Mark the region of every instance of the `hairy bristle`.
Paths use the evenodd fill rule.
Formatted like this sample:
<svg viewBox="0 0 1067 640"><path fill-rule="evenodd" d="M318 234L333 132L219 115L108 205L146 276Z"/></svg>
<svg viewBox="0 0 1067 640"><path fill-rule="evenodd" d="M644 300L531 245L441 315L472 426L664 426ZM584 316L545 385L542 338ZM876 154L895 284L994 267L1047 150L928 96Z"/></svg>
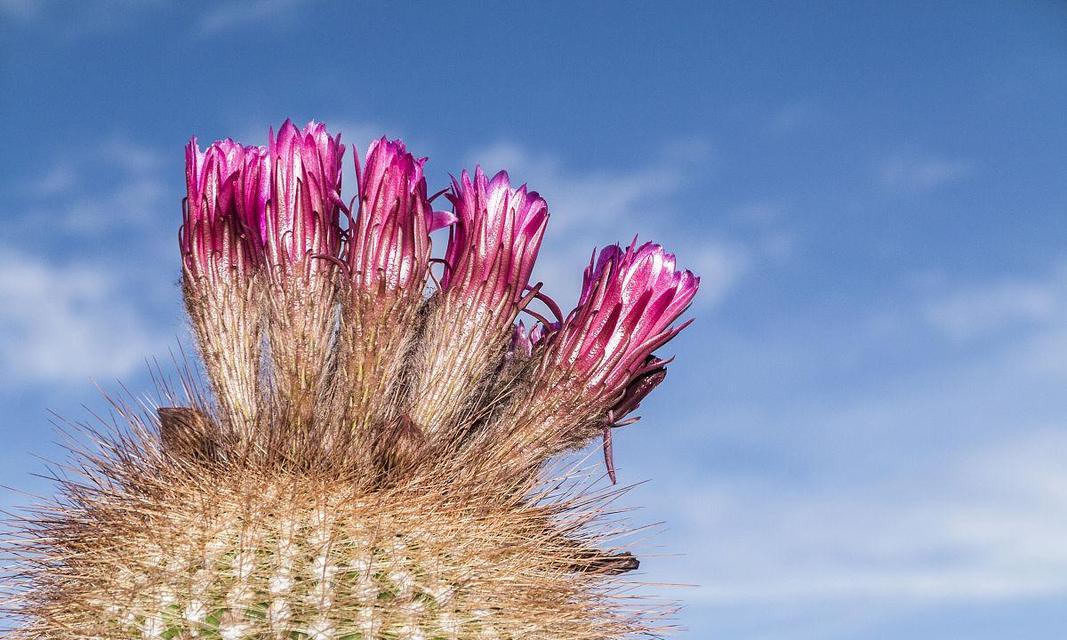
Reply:
<svg viewBox="0 0 1067 640"><path fill-rule="evenodd" d="M449 196L455 212L432 211L421 166L400 141L378 140L356 166L360 205L350 212L340 199L340 141L315 122L300 130L287 120L265 149L221 140L202 153L193 140L187 149L187 190L181 239L184 299L210 391L183 367L181 398L160 378L161 402L137 410L115 401L116 423L77 427L84 437L56 477L60 497L14 521L2 607L21 623L13 638L405 640L605 640L662 634L669 629L669 607L645 596L632 575L639 559L617 545L628 529L609 504L622 489L598 487L585 472L567 466L553 476L553 461L602 434L611 480L610 435L664 377L667 361L652 354L681 329L673 324L692 299L699 281L657 245L606 248L588 269L579 304L566 318L529 278L548 219L547 204L536 192L511 187L507 174L462 173ZM451 225L443 280L428 296L431 230ZM536 297L558 316L527 330L515 317Z"/></svg>

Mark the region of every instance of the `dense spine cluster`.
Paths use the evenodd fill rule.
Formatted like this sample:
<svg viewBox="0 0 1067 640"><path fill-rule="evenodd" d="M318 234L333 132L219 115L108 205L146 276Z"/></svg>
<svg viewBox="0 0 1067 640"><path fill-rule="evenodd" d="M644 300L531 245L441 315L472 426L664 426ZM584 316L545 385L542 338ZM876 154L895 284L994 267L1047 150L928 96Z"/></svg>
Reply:
<svg viewBox="0 0 1067 640"><path fill-rule="evenodd" d="M637 566L633 556L615 547L605 505L613 490L596 493L577 471L548 472L552 460L601 436L612 482L611 434L665 376L667 361L653 353L685 327L677 324L700 283L657 244L609 245L589 262L577 307L566 314L529 279L549 219L547 201L525 186L513 187L507 174L461 173L446 194L453 211L434 211L422 166L400 141L378 140L355 162L357 195L349 205L341 199L343 145L318 122L299 129L287 120L264 148L220 140L203 151L191 140L186 153L187 190L181 231L182 291L210 391L185 376L183 398L164 387L162 406L140 412L115 404L124 427L87 429L96 447L76 450L58 501L16 521L4 605L19 623L17 638L404 640L607 640L659 633L659 610L634 595L624 574ZM450 228L443 260L431 258L431 231ZM528 307L536 300L548 307L547 317ZM534 324L517 319L526 310Z"/></svg>

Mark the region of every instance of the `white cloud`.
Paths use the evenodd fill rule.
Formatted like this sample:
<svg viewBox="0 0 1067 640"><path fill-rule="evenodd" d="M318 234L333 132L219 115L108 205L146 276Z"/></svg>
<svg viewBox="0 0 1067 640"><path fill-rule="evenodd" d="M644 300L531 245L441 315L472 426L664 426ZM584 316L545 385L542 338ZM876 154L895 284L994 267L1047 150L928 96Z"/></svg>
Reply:
<svg viewBox="0 0 1067 640"><path fill-rule="evenodd" d="M748 252L781 263L792 257L796 248L796 237L786 229L786 217L789 207L779 200L761 199L738 205L729 210L728 216L734 223L752 230L755 234L754 248Z"/></svg>
<svg viewBox="0 0 1067 640"><path fill-rule="evenodd" d="M953 340L965 341L1022 323L1040 323L1050 320L1063 310L1067 288L1061 284L1058 288L1049 283L1031 283L1015 281L1001 281L982 288L977 288L952 294L943 299L932 301L926 307L925 314L928 321L940 331Z"/></svg>
<svg viewBox="0 0 1067 640"><path fill-rule="evenodd" d="M766 123L766 131L771 134L780 135L795 131L809 124L815 120L819 111L815 103L809 100L799 100L784 105L773 113Z"/></svg>
<svg viewBox="0 0 1067 640"><path fill-rule="evenodd" d="M641 215L657 198L675 193L683 181L683 166L679 163L666 163L625 172L592 171L588 172L566 170L559 159L549 154L535 155L514 144L500 143L471 154L471 164L480 163L489 174L506 168L514 181L526 183L550 200L550 207L553 215L552 226L561 231L576 228L601 227Z"/></svg>
<svg viewBox="0 0 1067 640"><path fill-rule="evenodd" d="M28 194L41 197L54 197L67 192L77 183L78 177L77 171L67 162L63 161L54 166L46 173L38 178L29 181L25 190Z"/></svg>
<svg viewBox="0 0 1067 640"><path fill-rule="evenodd" d="M65 203L59 210L59 220L67 231L86 236L98 236L119 225L129 224L144 225L149 222L161 220L163 212L169 212L176 225L180 220L180 199L168 190L163 180L151 175L131 177L98 194L82 195Z"/></svg>
<svg viewBox="0 0 1067 640"><path fill-rule="evenodd" d="M1067 598L1067 421L1060 398L1067 379L1067 332L1064 328L1067 272L1057 267L1044 277L1007 279L952 290L948 295L960 317L983 316L973 328L950 327L969 336L1008 327L993 345L976 345L947 359L931 357L918 323L903 327L911 336L888 347L915 353L915 359L881 368L885 350L874 348L853 365L856 385L834 376L835 358L854 341L871 346L880 334L851 317L840 325L819 334L760 335L732 350L717 344L716 353L728 361L720 370L745 379L772 380L775 391L763 392L744 385L737 401L720 399L714 411L700 396L688 396L693 415L668 436L682 438L687 445L643 475L631 469L630 477L672 477L687 472L688 484L655 487L655 499L668 501L663 516L672 528L665 546L686 550L685 558L649 561L656 581L698 584L697 589L676 594L707 612L747 607L808 614L826 610L834 621L861 605L871 616L895 616L912 608L1005 603L1026 598ZM927 291L915 299L886 301L887 308L926 309ZM739 454L702 458L722 441ZM787 622L766 623L782 637L793 637ZM761 362L754 376L744 368L749 361ZM819 384L806 384L811 371L819 376ZM789 366L807 360L804 367L790 373Z"/></svg>
<svg viewBox="0 0 1067 640"><path fill-rule="evenodd" d="M714 544L675 564L670 579L700 584L686 599L696 604L776 603L780 605L834 601L876 600L883 605L1067 595L1067 489L1067 430L1033 430L1011 440L943 459L910 484L897 479L888 487L844 483L835 489L797 491L748 485L690 487L662 493L679 497L671 523L688 540L714 540Z"/></svg>
<svg viewBox="0 0 1067 640"><path fill-rule="evenodd" d="M783 218L786 212L786 206L780 202L772 200L756 200L736 206L730 210L730 216L738 222L760 227L772 226Z"/></svg>
<svg viewBox="0 0 1067 640"><path fill-rule="evenodd" d="M83 0L79 2L62 2L55 0L0 0L0 16L8 18L19 26L38 31L45 37L58 38L69 40L110 34L137 25L157 11L168 7L170 0Z"/></svg>
<svg viewBox="0 0 1067 640"><path fill-rule="evenodd" d="M199 32L201 36L214 35L226 30L254 24L261 24L277 21L280 25L289 14L308 0L254 0L250 1L216 3L209 11L203 14L199 22Z"/></svg>
<svg viewBox="0 0 1067 640"><path fill-rule="evenodd" d="M164 160L159 151L120 137L114 137L95 147L92 156L82 154L79 161L64 159L28 183L24 191L31 199L22 209L24 220L52 219L56 221L58 227L72 234L88 237L97 237L121 226L132 225L151 232L149 223L168 218L177 223L180 219L180 196L173 193L163 175ZM93 177L102 168L107 170L105 179ZM74 188L92 183L95 189Z"/></svg>
<svg viewBox="0 0 1067 640"><path fill-rule="evenodd" d="M8 18L22 22L28 22L34 20L39 15L40 3L36 0L0 0L0 13Z"/></svg>
<svg viewBox="0 0 1067 640"><path fill-rule="evenodd" d="M691 270L701 277L700 288L696 303L702 306L713 306L719 303L735 286L749 268L751 259L748 251L743 246L716 242L705 242L691 259Z"/></svg>
<svg viewBox="0 0 1067 640"><path fill-rule="evenodd" d="M5 302L0 308L0 370L8 381L83 381L89 377L123 376L142 365L147 357L160 352L165 341L156 334L147 321L130 302L131 292L123 289L121 277L90 264L53 265L35 256L8 249L0 249L0 298Z"/></svg>
<svg viewBox="0 0 1067 640"><path fill-rule="evenodd" d="M885 160L879 170L879 178L882 185L888 188L904 191L927 191L967 177L972 174L974 167L972 162L964 159L922 154L898 154Z"/></svg>
<svg viewBox="0 0 1067 640"><path fill-rule="evenodd" d="M100 158L129 173L152 173L158 171L164 164L164 157L158 150L144 145L128 138L118 136L109 138L100 145L98 152Z"/></svg>
<svg viewBox="0 0 1067 640"><path fill-rule="evenodd" d="M931 325L952 340L963 342L1022 325L1038 326L1051 324L1067 316L1067 269L1059 268L1043 278L1020 279L1001 278L985 283L973 284L933 295L924 305L923 316Z"/></svg>

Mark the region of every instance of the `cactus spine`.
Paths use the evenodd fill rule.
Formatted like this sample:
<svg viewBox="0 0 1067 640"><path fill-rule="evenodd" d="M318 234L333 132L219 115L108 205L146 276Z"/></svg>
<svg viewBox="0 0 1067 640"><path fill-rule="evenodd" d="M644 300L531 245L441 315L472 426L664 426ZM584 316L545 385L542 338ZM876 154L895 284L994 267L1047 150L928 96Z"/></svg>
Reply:
<svg viewBox="0 0 1067 640"><path fill-rule="evenodd" d="M17 521L4 607L21 622L13 637L26 639L595 640L659 634L662 610L635 595L626 574L637 566L636 558L613 546L607 505L615 490L597 491L573 468L551 477L552 457L606 437L661 378L666 363L650 354L679 330L669 327L690 302L698 282L657 245L607 248L588 269L579 307L565 317L528 279L548 219L546 202L531 190L511 188L507 175L463 174L448 193L455 212L433 211L421 165L398 141L376 140L362 165L357 157L358 205L351 210L340 200L340 141L315 122L301 131L287 121L265 149L221 140L202 153L193 140L187 152L188 196L181 239L184 298L210 391L186 374L182 398L164 386L160 406L143 412L115 403L123 427L87 430L96 446L77 450L56 502ZM451 225L443 278L430 277L430 231ZM538 298L556 313L528 333L515 317ZM439 283L429 297L423 293L429 279Z"/></svg>

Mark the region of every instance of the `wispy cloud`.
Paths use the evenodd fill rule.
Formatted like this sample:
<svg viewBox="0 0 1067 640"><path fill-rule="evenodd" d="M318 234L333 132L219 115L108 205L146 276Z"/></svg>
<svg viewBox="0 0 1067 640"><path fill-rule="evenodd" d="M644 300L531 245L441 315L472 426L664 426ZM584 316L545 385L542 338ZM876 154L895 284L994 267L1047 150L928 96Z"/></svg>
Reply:
<svg viewBox="0 0 1067 640"><path fill-rule="evenodd" d="M577 227L601 226L606 221L616 222L634 217L654 204L657 198L675 193L684 179L684 165L680 162L667 162L623 172L611 172L600 170L584 171L565 168L559 158L547 153L537 155L513 143L500 143L470 154L471 163L480 163L488 172L506 167L512 175L551 197L553 212L553 224L557 229L568 230Z"/></svg>
<svg viewBox="0 0 1067 640"><path fill-rule="evenodd" d="M136 295L119 275L89 263L56 264L37 256L7 248L0 248L0 297L5 301L0 307L0 368L6 380L25 383L35 381L80 382L90 377L124 376L142 365L147 357L161 352L167 342L160 337L151 323L131 302Z"/></svg>
<svg viewBox="0 0 1067 640"><path fill-rule="evenodd" d="M100 158L113 164L129 173L152 173L157 171L164 165L164 155L158 150L144 145L123 136L114 136L101 142L97 152Z"/></svg>
<svg viewBox="0 0 1067 640"><path fill-rule="evenodd" d="M40 12L41 6L39 0L0 0L0 14L10 19L22 22L28 22L37 18Z"/></svg>
<svg viewBox="0 0 1067 640"><path fill-rule="evenodd" d="M23 221L47 219L56 221L58 227L70 234L87 237L97 237L118 227L130 225L148 230L164 211L177 212L180 195L171 194L163 174L164 162L158 151L121 137L114 137L103 142L95 148L92 156L80 156L80 163L64 158L35 178L30 178L21 192L27 198L21 208ZM100 177L101 169L107 169L104 178Z"/></svg>
<svg viewBox="0 0 1067 640"><path fill-rule="evenodd" d="M180 179L167 180L164 175L167 165L159 152L120 135L93 142L91 150L77 150L29 176L11 177L8 207L3 213L10 234L0 248L0 370L12 385L46 383L83 382L89 377L125 376L141 366L146 358L164 351L174 333L174 320L159 318L158 311L173 312L177 308L172 296L177 259L172 230L180 221Z"/></svg>
<svg viewBox="0 0 1067 640"><path fill-rule="evenodd" d="M884 160L878 170L878 176L881 184L887 188L904 191L927 191L968 177L974 172L974 163L966 159L926 154L897 154Z"/></svg>
<svg viewBox="0 0 1067 640"><path fill-rule="evenodd" d="M781 135L793 132L814 122L819 114L819 109L815 102L808 100L797 100L784 105L773 112L766 122L765 129L768 134Z"/></svg>
<svg viewBox="0 0 1067 640"><path fill-rule="evenodd" d="M72 40L112 33L131 27L171 4L168 0L84 0L80 2L61 2L54 0L0 0L0 15L9 19L14 25L39 32L45 36Z"/></svg>
<svg viewBox="0 0 1067 640"><path fill-rule="evenodd" d="M119 225L133 224L139 226L158 220L160 212L169 211L175 212L173 218L177 220L179 207L162 180L153 176L137 176L129 179L104 192L88 197L82 197L68 202L59 209L59 220L69 232L89 236L99 236Z"/></svg>
<svg viewBox="0 0 1067 640"><path fill-rule="evenodd" d="M787 207L782 203L778 201L762 199L749 202L733 207L730 211L730 216L740 223L762 227L772 226L778 222L785 216Z"/></svg>
<svg viewBox="0 0 1067 640"><path fill-rule="evenodd" d="M828 602L876 600L882 606L1056 595L1067 595L1067 551L1061 542L1067 534L1067 471L1061 462L1067 454L1067 430L1038 428L994 445L942 458L910 482L894 479L892 486L843 485L835 489L793 491L777 486L710 484L661 494L677 500L671 522L682 538L715 540L715 545L675 564L670 578L701 585L687 600L709 604L773 603L779 606Z"/></svg>
<svg viewBox="0 0 1067 640"><path fill-rule="evenodd" d="M926 320L946 336L956 341L966 341L1021 325L1044 324L1056 319L1067 318L1067 273L1058 270L1046 279L999 279L985 284L974 284L934 297L925 304L924 315Z"/></svg>
<svg viewBox="0 0 1067 640"><path fill-rule="evenodd" d="M702 244L695 255L690 257L689 264L692 270L700 276L701 282L696 304L702 306L715 306L735 287L750 268L752 259L750 250L738 243L731 243L716 241L709 241Z"/></svg>
<svg viewBox="0 0 1067 640"><path fill-rule="evenodd" d="M1057 392L1067 383L1067 275L1057 266L1044 275L941 288L940 309L928 290L883 302L918 317L890 347L921 352L906 368L879 369L882 350L872 349L855 367L865 378L856 387L821 383L803 391L783 367L793 359L810 359L810 370L826 376L851 339L870 346L881 334L852 318L841 325L860 335L845 338L832 328L820 340L799 334L753 339L728 360L725 370L743 377L745 361L770 362L776 385L795 392L776 407L777 391L745 399L718 401L712 432L697 428L697 419L678 427L670 437L688 438L695 452L710 452L709 436L738 450L736 456L698 459L700 473L687 484L655 488L657 498L671 502L666 516L675 545L688 547L685 559L657 559L657 580L699 584L685 599L719 611L740 607L810 612L831 609L834 620L860 604L874 617L910 608L1067 597L1067 466L1067 430ZM935 330L970 340L997 333L995 344L971 344L966 352L941 359L930 353L927 333L934 319L924 316L924 309L946 325ZM794 637L785 618L780 625L766 624L767 637ZM711 412L699 397L689 399L701 417ZM661 467L649 475L669 477ZM673 462L684 470L688 459Z"/></svg>
<svg viewBox="0 0 1067 640"><path fill-rule="evenodd" d="M69 192L78 181L78 173L71 164L66 161L62 161L52 167L44 174L31 180L26 184L25 191L28 195L39 197L53 197Z"/></svg>
<svg viewBox="0 0 1067 640"><path fill-rule="evenodd" d="M796 237L788 228L787 215L790 209L785 202L772 199L757 199L731 208L727 213L730 221L746 229L752 237L749 253L774 262L781 263L793 257L797 246Z"/></svg>
<svg viewBox="0 0 1067 640"><path fill-rule="evenodd" d="M199 23L199 34L203 36L214 35L227 30L252 25L260 25L268 23L284 24L288 15L302 4L306 4L310 0L254 0L252 1L226 2L218 3L201 16Z"/></svg>

